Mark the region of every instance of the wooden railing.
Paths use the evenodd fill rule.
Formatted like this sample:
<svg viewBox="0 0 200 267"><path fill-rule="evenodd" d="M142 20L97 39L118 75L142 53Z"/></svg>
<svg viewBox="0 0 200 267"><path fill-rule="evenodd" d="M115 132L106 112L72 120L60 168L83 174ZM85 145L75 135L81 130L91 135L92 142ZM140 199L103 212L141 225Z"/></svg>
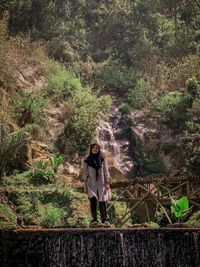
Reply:
<svg viewBox="0 0 200 267"><path fill-rule="evenodd" d="M200 176L196 176L190 177L181 176L179 177L165 177L143 178L138 177L131 180L122 180L111 184L112 191L117 190L118 196L112 199L112 202L108 209L108 210L112 208L117 201L124 201L129 203L130 208L122 217L118 219L118 224L122 226L124 224L130 219L133 213L143 205L147 205L146 206L147 215L149 212L147 203L154 203L159 206L165 212L163 205L170 204L171 198L177 199L182 196L187 196L191 204L196 207L200 208Z"/></svg>

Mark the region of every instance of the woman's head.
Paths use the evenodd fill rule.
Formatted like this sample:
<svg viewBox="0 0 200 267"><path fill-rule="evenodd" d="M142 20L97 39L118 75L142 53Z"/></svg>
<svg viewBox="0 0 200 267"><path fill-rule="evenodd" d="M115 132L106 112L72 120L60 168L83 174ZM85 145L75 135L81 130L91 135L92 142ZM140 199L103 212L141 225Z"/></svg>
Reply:
<svg viewBox="0 0 200 267"><path fill-rule="evenodd" d="M100 148L99 144L95 143L93 143L92 145L91 143L90 150L90 155L95 155L100 154Z"/></svg>

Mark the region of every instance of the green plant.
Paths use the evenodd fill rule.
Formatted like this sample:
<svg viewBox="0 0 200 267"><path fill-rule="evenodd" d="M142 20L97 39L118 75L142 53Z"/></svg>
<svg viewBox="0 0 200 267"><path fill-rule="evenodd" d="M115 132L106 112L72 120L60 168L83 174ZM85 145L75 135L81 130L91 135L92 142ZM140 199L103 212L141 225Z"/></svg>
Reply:
<svg viewBox="0 0 200 267"><path fill-rule="evenodd" d="M50 66L50 74L47 76L46 81L47 85L45 89L46 93L50 96L54 96L56 98L60 99L61 97L65 99L72 95L76 91L81 89L82 88L82 84L81 83L80 78L76 77L75 74L60 64L53 61L51 61Z"/></svg>
<svg viewBox="0 0 200 267"><path fill-rule="evenodd" d="M62 226L66 223L64 222L66 215L67 217L67 211L62 208L55 207L51 205L50 204L47 208L46 212L43 217L42 220L42 225L44 225L46 227L51 227Z"/></svg>
<svg viewBox="0 0 200 267"><path fill-rule="evenodd" d="M140 78L137 82L136 86L128 91L128 99L132 108L139 109L146 107L150 108L153 104L155 101L157 97L157 93L155 89L155 88L152 87L151 82L149 78L148 79Z"/></svg>
<svg viewBox="0 0 200 267"><path fill-rule="evenodd" d="M34 163L34 168L42 169L46 169L49 164L49 162L47 161L39 160L35 162Z"/></svg>
<svg viewBox="0 0 200 267"><path fill-rule="evenodd" d="M196 77L191 77L193 78L189 78L186 82L186 85L188 94L189 94L193 97L197 96L199 92L197 91L199 91L199 87L198 82Z"/></svg>
<svg viewBox="0 0 200 267"><path fill-rule="evenodd" d="M13 228L15 228L17 224L17 217L16 215L12 210L9 205L1 203L0 204L0 229L7 230Z"/></svg>
<svg viewBox="0 0 200 267"><path fill-rule="evenodd" d="M162 96L161 97L157 103L157 111L158 111L160 115L161 121L171 128L179 130L182 130L185 126L185 124L189 117L188 109L192 108L192 104L193 100L190 95L188 95L182 96L178 91L174 91L166 94Z"/></svg>
<svg viewBox="0 0 200 267"><path fill-rule="evenodd" d="M92 92L91 88L86 88L75 92L74 96L68 99L65 103L66 110L65 121L65 130L66 128L65 134L69 142L60 143L61 151L65 146L68 154L77 152L81 154L86 151L90 143L95 130L97 126L99 117L104 117L107 110L107 113L111 103L111 98L108 96L101 97L99 98Z"/></svg>
<svg viewBox="0 0 200 267"><path fill-rule="evenodd" d="M181 197L180 199L176 200L174 200L170 195L171 201L171 209L173 214L178 220L178 221L184 218L184 217L187 213L189 209L189 205L188 198L186 197Z"/></svg>
<svg viewBox="0 0 200 267"><path fill-rule="evenodd" d="M119 111L121 111L123 113L129 113L131 109L129 104L125 103L122 103L119 107Z"/></svg>
<svg viewBox="0 0 200 267"><path fill-rule="evenodd" d="M29 175L30 180L33 184L37 185L53 183L56 181L56 177L53 169L49 168L47 169L36 169L31 171Z"/></svg>
<svg viewBox="0 0 200 267"><path fill-rule="evenodd" d="M190 121L186 123L186 129L182 138L182 142L184 150L185 150L185 162L183 170L186 174L195 175L193 174L197 175L199 174L200 164L200 153L198 144L200 136L200 124L196 122Z"/></svg>
<svg viewBox="0 0 200 267"><path fill-rule="evenodd" d="M50 162L53 169L55 173L57 172L58 168L63 161L64 161L64 157L61 155L54 155L54 156L50 158Z"/></svg>
<svg viewBox="0 0 200 267"><path fill-rule="evenodd" d="M31 139L30 132L33 128L28 126L24 128L16 131L6 136L1 140L0 153L0 177L2 176L4 172L8 172L16 168L18 164L20 165L19 162L23 153L24 149Z"/></svg>
<svg viewBox="0 0 200 267"><path fill-rule="evenodd" d="M12 103L15 114L15 116L18 120L20 125L23 126L27 124L35 123L37 125L41 125L42 121L43 123L45 119L45 113L43 112L44 108L48 106L48 102L41 93L35 93L37 94L31 93L21 92L18 96L13 98L13 103Z"/></svg>

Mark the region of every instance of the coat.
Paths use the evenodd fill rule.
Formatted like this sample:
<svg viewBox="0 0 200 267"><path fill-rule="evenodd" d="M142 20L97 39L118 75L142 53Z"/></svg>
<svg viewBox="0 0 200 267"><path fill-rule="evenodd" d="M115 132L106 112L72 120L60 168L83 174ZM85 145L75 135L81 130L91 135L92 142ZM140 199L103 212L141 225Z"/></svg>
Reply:
<svg viewBox="0 0 200 267"><path fill-rule="evenodd" d="M89 166L86 162L83 162L83 179L85 183L86 181L88 192L88 196L89 198L94 197L96 197L98 201L106 201L111 199L111 193L110 189L106 191L105 188L105 183L111 181L111 178L109 173L107 161L104 159L103 163L102 161L102 165L98 170L98 176L96 180L96 171L93 167Z"/></svg>

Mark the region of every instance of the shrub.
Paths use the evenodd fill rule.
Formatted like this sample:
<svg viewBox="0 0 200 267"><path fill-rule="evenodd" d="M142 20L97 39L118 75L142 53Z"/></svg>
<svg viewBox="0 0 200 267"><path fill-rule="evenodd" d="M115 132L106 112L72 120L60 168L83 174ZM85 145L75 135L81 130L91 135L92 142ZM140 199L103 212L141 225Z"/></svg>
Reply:
<svg viewBox="0 0 200 267"><path fill-rule="evenodd" d="M126 103L122 103L119 107L119 111L123 113L129 113L131 108L130 109L130 105Z"/></svg>
<svg viewBox="0 0 200 267"><path fill-rule="evenodd" d="M62 150L65 145L67 154L72 153L82 153L86 151L91 141L93 135L98 123L98 119L104 115L109 108L111 103L111 98L108 96L101 97L99 98L92 92L90 88L86 88L88 89L83 89L76 91L73 97L68 99L65 103L66 109L65 121L66 129L65 134L69 141L66 145L66 143L59 144Z"/></svg>
<svg viewBox="0 0 200 267"><path fill-rule="evenodd" d="M63 161L64 161L64 157L61 155L54 155L54 156L50 158L50 162L53 169L55 173L57 172L58 168Z"/></svg>
<svg viewBox="0 0 200 267"><path fill-rule="evenodd" d="M186 130L184 131L184 135L182 139L183 148L185 149L185 164L183 170L186 173L192 175L198 175L200 170L200 153L199 149L200 129L200 124L195 122L190 121L186 123Z"/></svg>
<svg viewBox="0 0 200 267"><path fill-rule="evenodd" d="M13 228L15 228L17 224L17 217L16 215L12 210L7 204L0 203L0 229L7 230Z"/></svg>
<svg viewBox="0 0 200 267"><path fill-rule="evenodd" d="M179 129L179 130L185 127L185 124L189 117L188 110L188 108L191 108L192 104L192 99L189 95L183 96L178 92L177 91L173 91L168 93L160 98L157 104L157 109L160 115L161 121L171 128L175 129Z"/></svg>
<svg viewBox="0 0 200 267"><path fill-rule="evenodd" d="M146 80L142 78L140 79L139 79L134 89L130 89L128 92L128 99L132 108L139 109L146 107L151 107L155 101L157 96L157 91L152 88L151 83L149 79Z"/></svg>
<svg viewBox="0 0 200 267"><path fill-rule="evenodd" d="M12 133L6 137L1 141L0 152L0 177L2 176L4 172L8 172L12 170L12 169L16 169L15 165L19 165L22 169L22 164L26 164L20 160L24 151L24 149L27 144L31 139L30 135L28 131L32 131L32 127L30 125L26 125L28 126L24 128L19 130Z"/></svg>
<svg viewBox="0 0 200 267"><path fill-rule="evenodd" d="M75 76L75 74L70 71L60 64L53 61L51 61L50 66L50 74L47 76L46 81L47 85L45 89L46 93L50 96L52 96L55 98L60 99L61 97L65 99L73 94L76 90L81 90L82 86L80 79Z"/></svg>
<svg viewBox="0 0 200 267"><path fill-rule="evenodd" d="M193 97L197 96L198 94L198 88L199 90L198 82L196 78L197 77L191 77L193 78L189 78L186 82L186 85L188 94L189 94Z"/></svg>
<svg viewBox="0 0 200 267"><path fill-rule="evenodd" d="M99 86L108 89L115 89L117 93L123 93L128 91L128 89L129 89L135 85L138 74L137 73L134 69L125 67L121 65L116 62L111 63L109 62L103 62L105 63L100 63L95 65L93 74L94 76L98 82L97 86Z"/></svg>
<svg viewBox="0 0 200 267"><path fill-rule="evenodd" d="M44 227L49 227L64 226L65 224L65 219L67 216L67 211L61 208L56 207L49 205L51 206L48 206L45 214L42 219L42 225L46 226Z"/></svg>
<svg viewBox="0 0 200 267"><path fill-rule="evenodd" d="M56 177L54 171L55 170L48 168L50 169L36 169L30 172L29 177L31 182L36 185L46 184L53 183L56 181Z"/></svg>
<svg viewBox="0 0 200 267"><path fill-rule="evenodd" d="M39 216L39 209L40 203L39 199L40 197L40 193L35 191L30 192L26 191L13 190L9 196L9 200L16 206L16 211L22 219L25 224L29 224L33 222L33 220L37 219Z"/></svg>
<svg viewBox="0 0 200 267"><path fill-rule="evenodd" d="M42 121L43 123L45 119L45 114L43 111L44 108L48 106L48 102L44 97L43 95L39 94L35 94L31 93L21 92L21 94L16 98L14 98L13 103L13 107L15 114L15 115L19 121L20 126L24 126L27 124L34 123L38 125L41 125Z"/></svg>

